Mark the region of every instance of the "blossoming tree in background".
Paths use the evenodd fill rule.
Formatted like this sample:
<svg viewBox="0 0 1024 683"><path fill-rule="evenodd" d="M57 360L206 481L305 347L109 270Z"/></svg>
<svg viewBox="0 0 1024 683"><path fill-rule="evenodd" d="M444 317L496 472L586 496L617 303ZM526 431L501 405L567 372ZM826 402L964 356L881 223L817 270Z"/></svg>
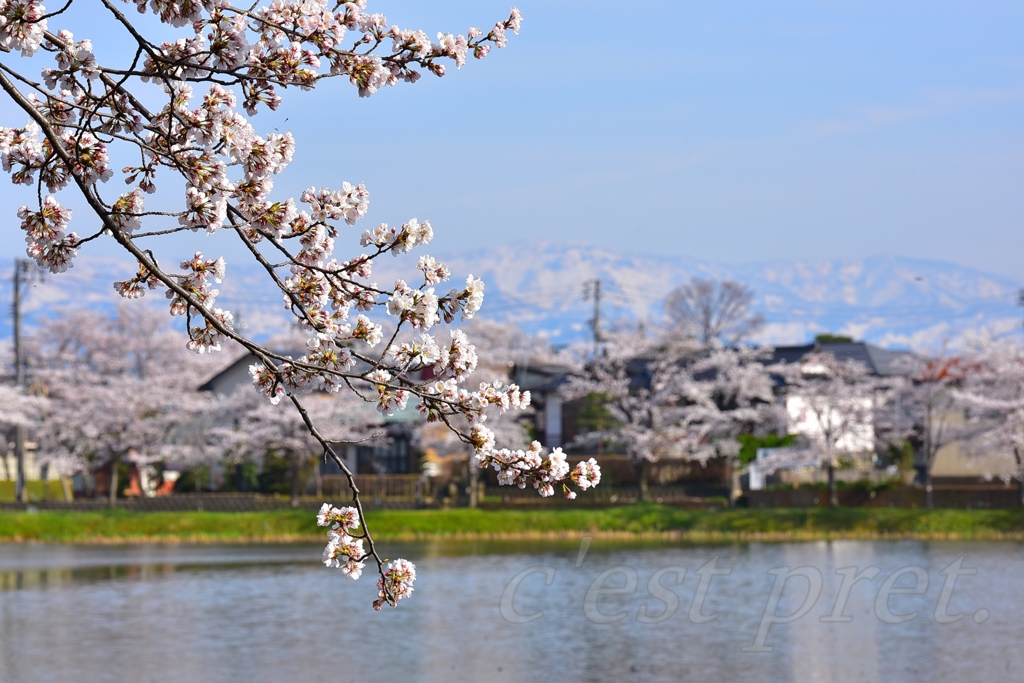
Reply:
<svg viewBox="0 0 1024 683"><path fill-rule="evenodd" d="M777 366L771 363L773 349L769 347L723 347L713 344L701 357L692 363L680 378L687 388L683 393L691 402L687 409L687 421L692 432L695 426L700 426L701 441L691 446L690 456L704 462L711 457L718 456L728 459L733 477L730 497L739 489L741 437L745 435L762 436L777 432L780 424L784 422L784 411L775 396L776 386L772 374L777 371Z"/></svg>
<svg viewBox="0 0 1024 683"><path fill-rule="evenodd" d="M121 0L93 0L93 21L107 21L103 38L132 45L134 56L124 64L100 64L88 38L62 24L72 0L49 14L40 0L0 0L0 48L11 54L0 63L0 89L28 118L23 125L0 129L1 162L14 183L33 187L37 200L18 210L30 257L54 274L68 270L82 247L98 239L112 239L138 262L137 275L113 285L124 298L139 298L149 290L163 290L173 315L184 316L189 348L199 353L215 351L230 339L253 355L252 381L271 403L290 402L323 452L344 470L353 489L354 528L348 512L329 513L321 520L335 528L326 554L343 563L373 560L380 576L377 607L408 595L416 572L404 560L387 564L373 547L353 478L306 408L305 397L314 392L353 392L387 416L413 402L429 421L449 424L457 415L473 426L459 437L473 445L480 465L497 467L503 482L549 490L589 481L587 472L542 455L538 448L499 451L485 423L488 413L527 406L530 398L514 386L490 382L470 391L461 385L474 366L473 347L460 335L434 331L443 322L472 318L483 302L484 284L472 275L446 292L449 269L424 253L416 263L416 279L383 286L372 279L374 260L386 254L398 256L429 244L434 234L430 222L411 219L399 225L379 224L357 237L364 251L344 260L333 255L336 240L357 238L344 230L366 215L370 192L362 185L312 186L297 199L274 196L274 177L287 167L296 150L290 132L261 134L251 121L260 111L278 109L286 93L314 88L330 78L347 79L361 96L371 96L386 86L416 82L425 71L442 77L448 65L463 66L470 55L481 59L520 28L519 10L486 30L471 28L465 35L439 34L436 43L423 32L388 25L385 15L366 11L367 1L281 0L239 9L222 0L137 0L134 8L181 32L177 41L147 39ZM307 353L292 359L260 345L235 328L232 313L216 305L216 284L228 277L226 260L200 245L203 233L228 232L280 289L285 304L307 333ZM194 256L174 264L162 255L163 236L199 232ZM59 195L70 188L88 204L90 217L74 232L71 212ZM392 332L386 340L373 312L392 316ZM147 207L147 196L160 193L159 210ZM118 173L112 158L131 159ZM112 180L126 183L125 191L114 190Z"/></svg>
<svg viewBox="0 0 1024 683"><path fill-rule="evenodd" d="M965 422L962 403L957 399L957 391L968 375L976 371L973 361L966 357L953 356L943 352L933 357L910 357L905 362L906 377L894 381L893 388L899 393L897 425L894 435L898 438L909 437L917 452L916 462L922 476L925 492L925 504L929 509L934 507L932 476L939 452L948 445L961 440L969 440L975 428Z"/></svg>
<svg viewBox="0 0 1024 683"><path fill-rule="evenodd" d="M723 347L713 340L707 348L694 341L680 337L674 329L649 337L641 332L608 333L602 352L582 364L564 391L569 399L600 395L613 419L609 428L583 435L583 440L611 439L624 444L637 472L640 499L646 499L648 465L663 458L678 458L705 462L715 457L735 458L739 451L738 435L774 429L777 423L777 408L769 365L771 348Z"/></svg>
<svg viewBox="0 0 1024 683"><path fill-rule="evenodd" d="M681 341L669 335L664 338L651 338L642 330L624 330L604 333L600 349L593 357L581 362L561 391L566 399L573 400L588 397L599 397L613 419L608 428L581 435L580 442L611 439L623 444L636 472L639 500L647 500L647 474L649 465L667 454L684 452L689 444L679 439L683 433L679 426L685 419L680 392L682 387L679 377L698 349L696 345L686 340Z"/></svg>
<svg viewBox="0 0 1024 683"><path fill-rule="evenodd" d="M964 361L960 384L950 392L958 405L967 412L968 422L965 428L967 454L978 457L996 456L1009 459L1018 485L1018 504L1024 507L1024 349L1011 340L981 340L973 354Z"/></svg>
<svg viewBox="0 0 1024 683"><path fill-rule="evenodd" d="M713 345L692 362L679 377L683 389L680 393L690 401L688 423L702 425L703 442L692 450L696 458L703 461L715 455L733 457L739 451L738 435L760 433L777 427L781 414L775 398L775 384L771 375L776 367L770 363L773 349L769 347L722 347Z"/></svg>
<svg viewBox="0 0 1024 683"><path fill-rule="evenodd" d="M873 418L876 394L881 385L864 363L853 360L840 361L828 352L815 352L805 356L797 363L776 365L775 369L785 380L787 386L786 408L795 431L808 437L817 451L828 475L829 505L834 507L839 505L835 477L840 455L872 450L874 446Z"/></svg>
<svg viewBox="0 0 1024 683"><path fill-rule="evenodd" d="M128 461L142 468L171 456L186 463L202 456L199 447L177 448L169 437L173 431L190 424L211 410L210 397L194 390L211 371L211 359L186 351L168 324L168 318L151 308L122 305L114 317L92 310L71 311L43 323L29 340L29 363L34 385L47 396L45 414L37 434L41 461L52 465L62 479L79 472L88 476L99 468L110 468L109 497L113 505L118 489L118 465Z"/></svg>

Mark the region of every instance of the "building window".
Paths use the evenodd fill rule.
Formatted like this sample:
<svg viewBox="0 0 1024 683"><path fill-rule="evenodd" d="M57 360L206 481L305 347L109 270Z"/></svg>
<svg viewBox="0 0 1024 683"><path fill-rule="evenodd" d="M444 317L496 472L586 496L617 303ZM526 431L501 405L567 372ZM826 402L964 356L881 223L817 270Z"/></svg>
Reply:
<svg viewBox="0 0 1024 683"><path fill-rule="evenodd" d="M361 446L357 448L358 468L358 474L405 474L409 472L408 442L404 439L395 439L392 443L386 446Z"/></svg>

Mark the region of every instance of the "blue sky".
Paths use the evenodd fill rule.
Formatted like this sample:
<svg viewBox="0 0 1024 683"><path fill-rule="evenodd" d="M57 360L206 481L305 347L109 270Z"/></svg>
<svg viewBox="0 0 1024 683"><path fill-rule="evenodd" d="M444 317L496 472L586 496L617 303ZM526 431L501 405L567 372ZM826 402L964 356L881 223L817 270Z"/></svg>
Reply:
<svg viewBox="0 0 1024 683"><path fill-rule="evenodd" d="M258 130L289 127L299 140L296 161L277 185L279 195L297 193L307 186L366 181L373 197L367 224L429 218L436 228L436 252L479 248L531 238L589 243L613 250L735 262L783 258L833 258L891 254L943 260L999 273L1024 284L1024 5L1018 2L584 2L522 0L523 30L506 48L447 76L383 91L366 101L344 82L329 82L314 94L292 92L279 116L256 116ZM370 1L370 8L403 27L464 32L469 25L487 26L508 13L506 1ZM6 261L24 252L14 213L25 194L2 181L0 195L4 213L0 258ZM89 25L101 53L120 50L99 27ZM0 104L0 125L20 125L25 117ZM193 234L202 250L214 253L222 245ZM358 250L354 228L350 245L339 239L339 254ZM92 253L113 254L113 246L99 245ZM195 246L180 242L181 254Z"/></svg>

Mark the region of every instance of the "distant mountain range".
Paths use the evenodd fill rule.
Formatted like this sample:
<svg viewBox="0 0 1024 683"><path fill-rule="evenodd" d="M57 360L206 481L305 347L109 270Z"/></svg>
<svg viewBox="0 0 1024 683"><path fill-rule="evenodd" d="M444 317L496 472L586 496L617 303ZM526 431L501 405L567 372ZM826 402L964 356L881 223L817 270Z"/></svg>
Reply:
<svg viewBox="0 0 1024 683"><path fill-rule="evenodd" d="M984 330L999 336L1020 329L1023 311L1017 307L1018 285L1007 278L949 263L900 257L880 257L823 261L778 261L725 265L685 258L616 253L585 245L532 242L449 256L448 261L454 273L474 272L487 283L488 300L484 309L490 316L515 322L531 332L546 332L555 340L575 340L587 336L594 303L583 300L582 281L601 279L602 291L602 321L661 321L663 300L671 289L695 276L733 279L748 284L755 294L754 309L764 315L767 321L757 340L772 344L803 343L819 332L832 332L890 347L933 348L947 342L956 345L965 333Z"/></svg>
<svg viewBox="0 0 1024 683"><path fill-rule="evenodd" d="M1000 336L1020 329L1023 312L1017 306L1018 285L1007 278L950 263L897 257L811 261L778 261L725 265L685 258L616 253L589 245L528 242L452 254L426 250L449 264L456 277L473 274L486 282L486 297L482 316L515 323L529 332L546 334L556 344L589 339L594 298L584 299L584 282L600 280L602 324L661 322L663 299L672 288L695 276L734 279L748 284L756 294L754 309L764 314L767 322L756 341L777 344L806 342L819 332L837 333L889 347L934 348L948 342L955 347L965 334L983 330ZM82 256L67 274L49 277L34 285L25 308L28 323L70 301L71 291L83 305L109 307L118 300L109 282L129 274L130 264L119 260ZM220 304L240 313L242 321L254 334L268 334L287 320L279 294L264 286L256 268L229 260L228 279L221 287ZM384 286L400 276L415 282L414 258L384 259L378 264L373 277ZM10 336L10 317L5 315L0 336ZM6 280L0 295L10 301L10 281ZM153 303L164 303L158 293Z"/></svg>

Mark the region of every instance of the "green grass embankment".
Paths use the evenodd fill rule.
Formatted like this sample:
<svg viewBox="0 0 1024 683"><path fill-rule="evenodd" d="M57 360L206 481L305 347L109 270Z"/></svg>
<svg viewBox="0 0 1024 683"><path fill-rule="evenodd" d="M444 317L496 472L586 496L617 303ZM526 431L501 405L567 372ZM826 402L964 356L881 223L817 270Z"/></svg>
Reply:
<svg viewBox="0 0 1024 683"><path fill-rule="evenodd" d="M0 542L67 542L71 543L174 542L280 542L312 540L323 536L316 525L315 514L305 510L280 510L261 512L133 512L122 510L80 512L68 511L0 512Z"/></svg>
<svg viewBox="0 0 1024 683"><path fill-rule="evenodd" d="M485 511L466 509L423 511L378 511L368 513L368 523L379 540L577 538L588 534L605 538L702 541L862 539L1024 540L1024 510L799 509L691 511L650 504L593 510L579 509L540 511ZM198 512L144 513L122 511L78 512L0 512L0 542L63 542L86 543L165 542L291 542L323 540L324 531L315 525L315 515L308 511L280 510L267 512L233 513Z"/></svg>

